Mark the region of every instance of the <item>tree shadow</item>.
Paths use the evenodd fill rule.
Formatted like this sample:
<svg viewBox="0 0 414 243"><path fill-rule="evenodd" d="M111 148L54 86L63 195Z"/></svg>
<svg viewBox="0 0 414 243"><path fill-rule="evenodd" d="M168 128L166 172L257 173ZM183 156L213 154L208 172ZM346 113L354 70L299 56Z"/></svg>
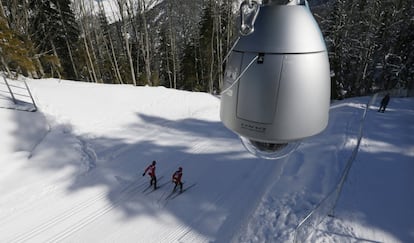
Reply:
<svg viewBox="0 0 414 243"><path fill-rule="evenodd" d="M172 215L185 227L179 236L180 240L191 239L193 233L204 236L209 240L228 242L243 223L264 193L267 187L284 165L286 161L270 161L257 159L247 153L239 142L237 136L225 128L220 122L189 118L177 120L172 120L145 114L136 114L137 122L124 127L131 136L126 138L118 136L94 137L87 134L76 134L69 124L57 124L48 132L47 119L39 117L41 113L14 112L13 116L18 128L10 134L21 144L15 146L16 150L27 151L34 156L26 164L37 170L39 174L50 172L58 174L67 169L71 169L70 176L56 179L66 181L64 189L67 197L75 196L80 192L96 188L104 188L101 193L91 195L72 207L70 215L79 216L78 224L86 229L102 219L110 212L116 211L120 216L117 220L124 222L134 221L143 216L148 216L164 223L163 212ZM400 144L400 139L411 139L409 135L392 137L389 131L400 129L392 125L390 119L397 119L399 114L390 107L389 113L378 114L376 133L370 135L370 139L377 141L387 140L392 144ZM172 189L169 179L178 166L184 166L184 180L188 183L197 183L196 187L173 201L166 203L161 199ZM367 212L366 220L372 225L392 234L400 239L410 241L410 226L404 225L401 229L397 229L377 220L369 208L373 203L368 201L357 209ZM158 162L157 172L159 177L163 176L159 183L167 183L157 191L147 195L142 191L149 183L149 179L142 176L143 169L153 160ZM378 167L383 163L390 163L393 159L402 160L412 159L408 153L397 156L391 151L371 151L357 160L370 161L378 161ZM405 194L410 188L401 187L399 191L394 195L404 201L403 208L410 208L409 204L414 204L412 198ZM105 204L80 216L72 212L79 212L88 205L93 205L104 200ZM345 212L355 210L354 205L346 205L340 208ZM34 146L44 134L48 134L38 146ZM409 165L406 169L407 176L414 169ZM407 125L412 130L412 122ZM385 175L375 175L381 179ZM33 120L37 125L31 126ZM395 114L391 118L387 114Z"/></svg>
<svg viewBox="0 0 414 243"><path fill-rule="evenodd" d="M64 170L71 169L70 178L61 179L67 182L64 189L69 197L89 188L105 187L105 193L94 194L72 208L70 212L80 210L95 201L102 200L107 202L103 207L99 207L88 217L81 216L78 223L87 227L109 212L116 211L123 217L118 220L127 222L145 215L164 221L162 213L168 212L187 228L180 237L191 237L193 231L209 239L219 238L229 240L248 215L264 192L266 185L274 175L274 171L281 165L275 162L257 159L246 152L238 140L237 136L225 128L221 122L195 119L168 120L164 118L137 113L137 122L124 128L136 136L136 140L117 137L95 137L75 134L69 123L52 125L51 131L47 132L46 118L36 118L37 126L29 126L31 119L29 115L16 112L13 119L19 126L13 133L16 141L25 141L29 144L36 144L40 138L47 134L38 146L29 145L19 148L34 154L27 164L41 173L48 171L59 173ZM170 181L171 176L178 166L183 166L185 185L197 183L195 188L170 202L164 200L172 188ZM149 185L149 179L142 176L143 169L153 160L157 161L157 172L161 188L147 195L142 191ZM245 190L253 185L254 190L245 195ZM227 232L219 231L219 227L225 228ZM245 202L235 207L241 199ZM225 219L221 224L216 221Z"/></svg>

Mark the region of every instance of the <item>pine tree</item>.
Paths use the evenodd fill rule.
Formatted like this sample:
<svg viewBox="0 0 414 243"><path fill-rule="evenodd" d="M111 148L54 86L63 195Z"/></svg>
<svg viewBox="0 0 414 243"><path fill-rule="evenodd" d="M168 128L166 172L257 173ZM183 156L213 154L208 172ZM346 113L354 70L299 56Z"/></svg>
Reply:
<svg viewBox="0 0 414 243"><path fill-rule="evenodd" d="M78 79L77 69L80 68L75 65L75 63L73 54L76 49L78 45L79 39L79 31L78 24L76 21L74 13L71 7L71 0L56 0L56 4L58 8L60 20L62 24L63 31L58 38L58 52L59 56L62 61L63 68L65 72L67 78L72 78Z"/></svg>
<svg viewBox="0 0 414 243"><path fill-rule="evenodd" d="M201 82L200 87L202 91L208 91L209 87L209 83L213 80L211 76L210 77L212 65L214 65L214 31L213 5L213 1L208 1L203 11L201 19L199 26L200 26L199 34L200 33L199 41L201 64L200 62L201 78L200 76Z"/></svg>
<svg viewBox="0 0 414 243"><path fill-rule="evenodd" d="M200 48L196 45L196 41L190 41L185 47L183 55L181 64L181 68L182 82L179 84L182 89L196 91L203 91L205 88L203 84L200 79L201 74L201 70L200 66L201 66L200 60L199 53Z"/></svg>
<svg viewBox="0 0 414 243"><path fill-rule="evenodd" d="M70 0L30 0L29 6L32 11L32 15L30 17L30 30L32 38L39 53L42 53L42 57L55 56L55 59L45 58L41 58L46 66L49 66L52 73L56 71L60 77L62 70L65 77L70 78L76 78L77 74L76 73L77 68L74 61L73 52L77 43L79 35L79 31L77 25L73 12L70 7L71 3ZM56 60L51 63L50 60Z"/></svg>

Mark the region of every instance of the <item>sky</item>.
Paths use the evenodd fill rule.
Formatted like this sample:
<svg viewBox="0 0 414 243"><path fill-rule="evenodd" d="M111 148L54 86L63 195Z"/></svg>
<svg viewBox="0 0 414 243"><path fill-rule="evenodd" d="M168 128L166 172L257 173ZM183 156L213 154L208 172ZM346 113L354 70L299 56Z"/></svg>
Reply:
<svg viewBox="0 0 414 243"><path fill-rule="evenodd" d="M300 222L331 193L337 184L357 144L360 128L362 128L362 139L350 172L335 206L329 217L319 209L314 214L323 221L314 228L306 227L306 235L298 241L328 242L414 242L414 187L414 98L392 97L385 113L377 112L380 98L361 97L332 102L328 127L320 134L303 140L289 156L276 160L259 159L247 152L236 135L224 127L219 118L220 97L204 93L175 90L162 87L136 87L129 85L108 85L52 79L26 79L38 108L37 112L28 112L33 106L21 80L8 80L19 101L14 104L2 79L0 79L0 167L0 242L293 242ZM183 167L184 193L169 197L173 188L171 176L179 166ZM150 178L141 174L153 159L157 161L158 190L148 189ZM372 103L363 118L366 105L371 99Z"/></svg>
<svg viewBox="0 0 414 243"><path fill-rule="evenodd" d="M99 3L102 3L103 6L107 17L109 22L110 23L115 22L121 19L121 17L117 0L94 0L93 2L93 6L95 11L98 12L99 8ZM146 0L147 8L151 8L160 2L159 0ZM130 2L137 4L136 0ZM127 15L127 11L125 9L125 13L123 14ZM124 1L128 3L131 1L127 0L129 1Z"/></svg>

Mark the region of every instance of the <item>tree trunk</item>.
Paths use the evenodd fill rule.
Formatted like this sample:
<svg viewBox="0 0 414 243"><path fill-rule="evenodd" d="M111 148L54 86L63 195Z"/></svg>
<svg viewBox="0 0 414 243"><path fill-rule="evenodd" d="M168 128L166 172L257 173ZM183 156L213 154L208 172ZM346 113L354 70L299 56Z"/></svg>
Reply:
<svg viewBox="0 0 414 243"><path fill-rule="evenodd" d="M171 56L173 68L172 72L173 74L173 78L172 76L174 86L173 86L175 90L177 87L177 76L176 57L176 53L177 49L176 47L175 32L173 29L172 21L171 8L172 8L170 4L168 13L169 25L169 32L171 51ZM171 82L171 78L169 73L170 82ZM169 66L168 64L168 68L169 70Z"/></svg>
<svg viewBox="0 0 414 243"><path fill-rule="evenodd" d="M95 71L94 66L89 50L88 44L86 39L86 35L83 37L85 49L87 54L87 56L92 74L93 82L97 83L98 81Z"/></svg>
<svg viewBox="0 0 414 243"><path fill-rule="evenodd" d="M37 66L41 75L41 77L42 79L45 75L44 69L40 60L40 55L38 54L37 53L34 57L35 60L37 64Z"/></svg>
<svg viewBox="0 0 414 243"><path fill-rule="evenodd" d="M165 49L166 60L167 72L169 83L169 88L173 88L176 89L176 84L175 82L173 87L173 84L171 74L170 68L169 57L169 52L167 46Z"/></svg>
<svg viewBox="0 0 414 243"><path fill-rule="evenodd" d="M126 50L129 63L132 81L135 87L137 84L134 67L133 61L130 48L129 41L129 34L127 31L127 21L125 20L124 13L124 7L126 4L125 0L117 0L118 5L122 23L122 34L124 39L125 45Z"/></svg>
<svg viewBox="0 0 414 243"><path fill-rule="evenodd" d="M123 84L122 76L121 76L118 63L114 48L111 36L109 36L109 38L111 50L113 61L115 67L114 68L116 73L117 79L118 79L120 84Z"/></svg>
<svg viewBox="0 0 414 243"><path fill-rule="evenodd" d="M209 61L210 63L209 77L208 82L209 82L208 91L211 95L213 92L214 86L213 82L214 84L213 76L215 59L214 41L216 25L216 17L213 17L213 30L211 31L210 48L210 53L211 57ZM213 11L215 11L214 9Z"/></svg>
<svg viewBox="0 0 414 243"><path fill-rule="evenodd" d="M75 74L76 80L80 79L79 78L79 77L75 63L72 52L72 50L68 41L66 39L66 43L68 50L68 51L70 58L73 70Z"/></svg>
<svg viewBox="0 0 414 243"><path fill-rule="evenodd" d="M92 28L92 30L91 31L87 31L87 33L89 36L89 38L88 38L91 50L90 51L94 61L95 59L95 72L98 79L97 80L98 83L103 83L103 78L101 68L101 66L99 62L101 56L100 43L98 43L97 33L96 32L96 28ZM94 8L93 3L92 1L89 1L90 5L89 8L92 9ZM95 45L93 42L93 38L91 37L95 37Z"/></svg>
<svg viewBox="0 0 414 243"><path fill-rule="evenodd" d="M222 36L221 31L222 27L221 23L222 21L221 14L222 13L218 14L217 27L217 48L216 46L217 53L217 57L216 62L217 60L218 78L218 87L222 87L223 83L223 70L222 61L223 57L222 52Z"/></svg>
<svg viewBox="0 0 414 243"><path fill-rule="evenodd" d="M54 41L50 41L53 51L55 57L56 55L56 57L58 61L56 71L58 75L59 79L62 79L62 77L59 69L61 68L60 60L56 50L56 48L53 42ZM55 66L55 64L54 62L52 66Z"/></svg>
<svg viewBox="0 0 414 243"><path fill-rule="evenodd" d="M145 3L143 0L139 0L140 10L140 15L143 22L143 28L142 28L144 40L144 51L143 49L144 56L145 70L147 82L147 84L152 85L151 76L151 68L150 63L151 65L150 53L149 34L147 28L146 8Z"/></svg>
<svg viewBox="0 0 414 243"><path fill-rule="evenodd" d="M91 80L96 83L98 82L98 80L94 66L94 65L90 52L88 44L88 39L87 41L88 36L87 29L86 31L85 23L81 22L80 24L81 30L83 34L83 41L85 49L87 56L88 70ZM85 16L85 10L83 0L82 0L79 2L79 6L81 14L81 15Z"/></svg>

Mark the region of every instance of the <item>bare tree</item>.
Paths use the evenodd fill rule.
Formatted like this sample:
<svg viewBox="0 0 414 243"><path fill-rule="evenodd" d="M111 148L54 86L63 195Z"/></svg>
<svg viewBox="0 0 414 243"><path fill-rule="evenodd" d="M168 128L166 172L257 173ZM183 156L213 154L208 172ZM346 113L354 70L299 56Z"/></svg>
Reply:
<svg viewBox="0 0 414 243"><path fill-rule="evenodd" d="M151 64L151 54L150 39L148 31L148 26L146 13L148 10L148 6L152 6L156 1L157 0L144 1L146 0L138 0L138 14L142 22L142 33L143 31L142 38L143 43L142 48L143 56L145 67L146 80L147 84L152 85L153 85L151 78L152 77Z"/></svg>
<svg viewBox="0 0 414 243"><path fill-rule="evenodd" d="M127 21L126 17L131 18L131 16L124 16L125 14L124 8L128 8L126 0L117 0L118 5L121 18L122 25L121 29L123 38L125 42L125 48L126 50L130 68L131 76L132 81L135 86L137 85L136 77L134 67L129 41L131 35L128 31L128 25L129 21Z"/></svg>
<svg viewBox="0 0 414 243"><path fill-rule="evenodd" d="M100 25L97 28L98 35L97 40L102 41L104 49L103 52L104 53L103 58L106 59L102 61L106 62L105 61L109 60L110 63L116 80L116 83L121 84L123 83L122 78L120 74L117 58L115 54L113 53L115 53L112 41L111 33L108 26L107 19L104 8L102 2L98 2L99 20Z"/></svg>
<svg viewBox="0 0 414 243"><path fill-rule="evenodd" d="M86 23L87 19L87 14L85 10L84 0L78 0L77 5L80 15L81 15L80 20L80 24L82 36L83 41L85 50L87 55L87 66L89 71L90 77L93 82L98 82L98 79L96 74L94 62L92 59L90 48L88 42L90 42L89 32L88 34L87 27L88 23Z"/></svg>
<svg viewBox="0 0 414 243"><path fill-rule="evenodd" d="M172 15L174 5L173 5L172 1L168 1L167 9L168 27L168 32L170 48L171 62L172 60L172 67L173 71L169 70L169 63L167 64L168 70L169 79L171 80L173 84L173 88L176 89L177 87L177 76L178 72L177 63L177 53L176 36L176 32L174 28L175 24L174 25L173 13ZM170 58L167 59L169 62ZM171 78L171 74L172 72L172 76Z"/></svg>

